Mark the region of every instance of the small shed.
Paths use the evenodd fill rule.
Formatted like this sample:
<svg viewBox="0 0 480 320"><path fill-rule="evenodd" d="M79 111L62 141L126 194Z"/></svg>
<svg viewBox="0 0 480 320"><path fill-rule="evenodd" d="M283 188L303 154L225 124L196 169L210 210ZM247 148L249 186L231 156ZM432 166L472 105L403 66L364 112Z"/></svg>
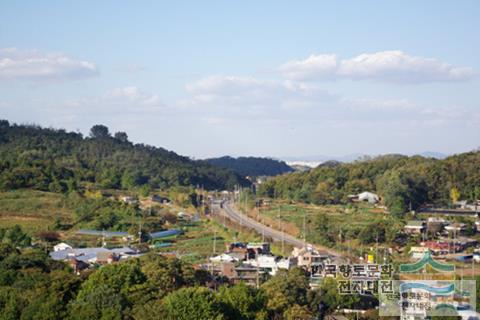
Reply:
<svg viewBox="0 0 480 320"><path fill-rule="evenodd" d="M413 220L411 222L410 220L404 228L405 232L411 234L420 234L424 232L426 228L426 224L425 221L421 221Z"/></svg>

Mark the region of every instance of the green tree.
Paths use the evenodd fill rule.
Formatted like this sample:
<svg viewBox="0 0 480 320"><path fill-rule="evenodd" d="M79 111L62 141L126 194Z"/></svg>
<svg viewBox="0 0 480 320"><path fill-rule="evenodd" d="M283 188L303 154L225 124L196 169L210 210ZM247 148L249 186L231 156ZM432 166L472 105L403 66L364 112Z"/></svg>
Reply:
<svg viewBox="0 0 480 320"><path fill-rule="evenodd" d="M384 242L386 239L386 227L383 222L380 222L376 221L374 222L369 224L363 228L360 232L358 236L359 240L364 244L370 244L378 241L380 243Z"/></svg>
<svg viewBox="0 0 480 320"><path fill-rule="evenodd" d="M94 125L90 130L90 137L93 138L97 139L102 138L106 138L110 137L109 128L103 125Z"/></svg>
<svg viewBox="0 0 480 320"><path fill-rule="evenodd" d="M294 304L294 305L288 308L284 313L284 319L287 320L309 320L313 319L313 315L310 311L307 306L301 306L297 304Z"/></svg>
<svg viewBox="0 0 480 320"><path fill-rule="evenodd" d="M318 289L310 291L308 294L308 302L310 309L314 311L322 317L331 313L338 308L352 308L359 300L358 295L340 295L338 291L337 284L336 280L332 278L325 278L321 285Z"/></svg>
<svg viewBox="0 0 480 320"><path fill-rule="evenodd" d="M77 298L70 306L70 318L79 320L90 319L113 320L119 320L123 318L122 315L126 304L125 297L116 290L106 284L99 284L92 287L88 292L84 292L80 295Z"/></svg>
<svg viewBox="0 0 480 320"><path fill-rule="evenodd" d="M280 270L277 274L262 285L262 287L266 293L268 298L267 307L271 312L280 317L289 308L296 304L302 306L307 303L307 294L309 286L309 280L306 272L300 268L293 268L288 271Z"/></svg>
<svg viewBox="0 0 480 320"><path fill-rule="evenodd" d="M380 177L377 183L377 188L382 194L384 198L384 201L390 212L391 213L396 216L401 216L407 211L408 207L406 196L408 192L408 186L403 182L401 177L400 172L394 170L386 173Z"/></svg>
<svg viewBox="0 0 480 320"><path fill-rule="evenodd" d="M75 319L79 319L83 316L87 318L96 319L122 319L122 312L126 312L131 308L133 303L130 298L130 293L135 290L137 286L142 284L146 281L146 277L141 271L138 261L129 261L121 263L108 265L103 267L90 275L88 279L83 283L79 292L72 306L70 314Z"/></svg>
<svg viewBox="0 0 480 320"><path fill-rule="evenodd" d="M335 242L335 235L336 229L328 214L320 213L314 217L313 226L315 231L311 236L313 241L326 246L332 246Z"/></svg>
<svg viewBox="0 0 480 320"><path fill-rule="evenodd" d="M16 247L23 247L30 246L31 244L31 239L27 233L23 232L22 228L18 225L15 225L14 227L6 229L0 229L0 240L4 243L10 244Z"/></svg>
<svg viewBox="0 0 480 320"><path fill-rule="evenodd" d="M128 137L127 133L123 132L117 132L114 134L114 138L119 141L124 143L128 142Z"/></svg>
<svg viewBox="0 0 480 320"><path fill-rule="evenodd" d="M220 288L218 295L219 295L219 300L227 306L226 316L231 319L248 320L259 319L255 316L260 312L265 309L267 300L266 296L263 291L247 286L244 282L231 287L224 286Z"/></svg>
<svg viewBox="0 0 480 320"><path fill-rule="evenodd" d="M164 313L162 318L172 320L188 320L192 319L205 320L218 320L225 319L223 313L224 309L222 305L218 300L215 294L207 288L197 287L192 288L183 288L173 292L165 297L163 308Z"/></svg>

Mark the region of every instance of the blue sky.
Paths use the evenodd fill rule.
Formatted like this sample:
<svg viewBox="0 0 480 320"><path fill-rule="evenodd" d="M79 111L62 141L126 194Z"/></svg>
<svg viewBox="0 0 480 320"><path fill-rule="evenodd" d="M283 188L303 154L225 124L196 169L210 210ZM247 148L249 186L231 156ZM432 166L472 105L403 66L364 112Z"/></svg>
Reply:
<svg viewBox="0 0 480 320"><path fill-rule="evenodd" d="M0 1L0 117L19 123L33 123L87 132L93 124L106 124L113 131L127 131L131 140L168 148L182 154L198 158L223 155L253 155L283 157L321 155L404 153L431 151L451 153L471 150L480 146L480 73L480 3L476 1L443 2L435 1L352 1L339 3L335 1L163 1Z"/></svg>

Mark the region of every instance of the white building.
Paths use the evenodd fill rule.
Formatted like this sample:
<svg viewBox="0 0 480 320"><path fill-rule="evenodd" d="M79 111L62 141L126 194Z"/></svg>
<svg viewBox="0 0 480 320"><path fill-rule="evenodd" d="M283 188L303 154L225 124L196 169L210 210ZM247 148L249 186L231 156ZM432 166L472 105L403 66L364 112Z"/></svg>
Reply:
<svg viewBox="0 0 480 320"><path fill-rule="evenodd" d="M411 257L414 259L419 259L423 258L426 252L430 251L431 250L427 247L411 247L410 250Z"/></svg>
<svg viewBox="0 0 480 320"><path fill-rule="evenodd" d="M224 253L217 256L213 257L212 256L209 260L212 262L233 262L238 261L238 258L235 257L231 255Z"/></svg>
<svg viewBox="0 0 480 320"><path fill-rule="evenodd" d="M373 193L369 192L366 191L359 194L358 195L358 200L361 201L366 201L373 204L378 203L380 199L378 195Z"/></svg>
<svg viewBox="0 0 480 320"><path fill-rule="evenodd" d="M257 267L268 273L273 276L277 273L279 269L283 269L287 270L296 265L292 259L286 258L282 258L271 255L259 255L254 259L246 260L245 263L254 267Z"/></svg>
<svg viewBox="0 0 480 320"><path fill-rule="evenodd" d="M58 251L69 249L74 249L71 246L65 243L60 243L56 245L53 248L55 252Z"/></svg>

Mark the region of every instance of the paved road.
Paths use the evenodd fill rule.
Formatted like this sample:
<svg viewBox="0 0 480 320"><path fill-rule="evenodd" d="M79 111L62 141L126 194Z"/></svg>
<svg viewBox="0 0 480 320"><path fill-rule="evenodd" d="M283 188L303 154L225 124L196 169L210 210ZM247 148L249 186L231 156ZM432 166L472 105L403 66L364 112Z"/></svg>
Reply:
<svg viewBox="0 0 480 320"><path fill-rule="evenodd" d="M276 241L282 241L282 237L286 244L287 243L300 248L305 246L304 241L294 237L290 235L274 229L270 227L266 226L243 214L234 209L231 203L227 201L223 203L223 211L218 204L217 209L221 210L225 214L231 219L235 221L240 223L245 226L255 230L259 233L271 238ZM323 247L315 246L306 242L306 245L317 248L318 250L325 251L329 254L335 257L340 257L341 255L337 252L333 250Z"/></svg>

